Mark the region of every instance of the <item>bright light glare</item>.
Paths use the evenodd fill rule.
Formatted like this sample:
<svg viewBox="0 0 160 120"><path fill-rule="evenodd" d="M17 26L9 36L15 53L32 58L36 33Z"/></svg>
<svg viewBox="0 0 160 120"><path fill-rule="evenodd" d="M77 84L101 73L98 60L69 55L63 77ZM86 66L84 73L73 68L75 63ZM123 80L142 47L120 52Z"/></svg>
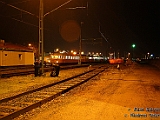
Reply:
<svg viewBox="0 0 160 120"><path fill-rule="evenodd" d="M78 53L74 52L72 53L75 55Z"/></svg>
<svg viewBox="0 0 160 120"><path fill-rule="evenodd" d="M135 44L132 44L133 49L135 46Z"/></svg>

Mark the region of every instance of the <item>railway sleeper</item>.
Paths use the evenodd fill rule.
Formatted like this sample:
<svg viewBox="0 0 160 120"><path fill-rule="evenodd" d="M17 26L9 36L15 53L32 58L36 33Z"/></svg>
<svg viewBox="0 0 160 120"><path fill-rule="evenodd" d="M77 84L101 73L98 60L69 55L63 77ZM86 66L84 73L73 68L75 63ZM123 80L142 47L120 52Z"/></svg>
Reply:
<svg viewBox="0 0 160 120"><path fill-rule="evenodd" d="M48 94L46 95L54 95L56 92L52 90L53 91L44 91L40 92L42 93L42 95Z"/></svg>

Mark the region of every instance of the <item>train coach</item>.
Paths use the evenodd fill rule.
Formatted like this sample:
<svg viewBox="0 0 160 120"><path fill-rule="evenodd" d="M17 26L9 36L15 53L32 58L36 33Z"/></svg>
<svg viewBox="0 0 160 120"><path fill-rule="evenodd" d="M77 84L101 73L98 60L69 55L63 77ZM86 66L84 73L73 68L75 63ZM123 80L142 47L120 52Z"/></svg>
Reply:
<svg viewBox="0 0 160 120"><path fill-rule="evenodd" d="M122 59L109 59L109 63L112 64L119 64L124 63L124 60Z"/></svg>
<svg viewBox="0 0 160 120"><path fill-rule="evenodd" d="M79 61L80 56L77 54L61 53L53 53L51 54L50 54L44 57L44 62L45 60L46 64L52 64L56 63L61 65L66 64L77 64ZM89 63L102 62L106 61L104 57L100 56L93 56L81 55L81 62L84 63Z"/></svg>

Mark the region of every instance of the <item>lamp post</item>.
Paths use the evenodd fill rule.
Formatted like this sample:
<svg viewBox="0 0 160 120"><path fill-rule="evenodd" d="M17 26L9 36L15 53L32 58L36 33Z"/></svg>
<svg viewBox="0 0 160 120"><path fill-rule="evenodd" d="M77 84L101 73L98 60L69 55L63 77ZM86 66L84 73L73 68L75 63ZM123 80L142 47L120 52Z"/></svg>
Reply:
<svg viewBox="0 0 160 120"><path fill-rule="evenodd" d="M134 60L134 52L135 44L132 44L133 52L133 57L132 57Z"/></svg>

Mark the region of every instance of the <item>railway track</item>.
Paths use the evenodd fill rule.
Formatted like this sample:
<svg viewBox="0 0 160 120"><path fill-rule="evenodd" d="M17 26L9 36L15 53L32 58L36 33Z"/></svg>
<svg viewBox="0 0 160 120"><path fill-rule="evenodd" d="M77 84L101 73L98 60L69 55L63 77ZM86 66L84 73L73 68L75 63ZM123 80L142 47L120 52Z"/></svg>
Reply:
<svg viewBox="0 0 160 120"><path fill-rule="evenodd" d="M19 76L23 75L34 74L34 67L32 66L28 66L30 67L18 67L12 68L0 69L0 78L10 77L15 76ZM68 69L80 67L86 67L90 65L87 64L83 64L85 65L72 65L64 66L60 66L60 69ZM45 67L44 70L44 72L47 72L52 70L54 68L52 67L48 66L50 67Z"/></svg>
<svg viewBox="0 0 160 120"><path fill-rule="evenodd" d="M21 94L0 100L0 120L5 120L12 119L19 116L19 115L24 114L24 113L42 105L43 104L53 99L70 90L87 81L96 76L103 71L108 68L106 66L102 66L100 67L94 67L90 70L88 71L72 77L65 79L55 83L49 84L45 86L32 90L25 92Z"/></svg>

